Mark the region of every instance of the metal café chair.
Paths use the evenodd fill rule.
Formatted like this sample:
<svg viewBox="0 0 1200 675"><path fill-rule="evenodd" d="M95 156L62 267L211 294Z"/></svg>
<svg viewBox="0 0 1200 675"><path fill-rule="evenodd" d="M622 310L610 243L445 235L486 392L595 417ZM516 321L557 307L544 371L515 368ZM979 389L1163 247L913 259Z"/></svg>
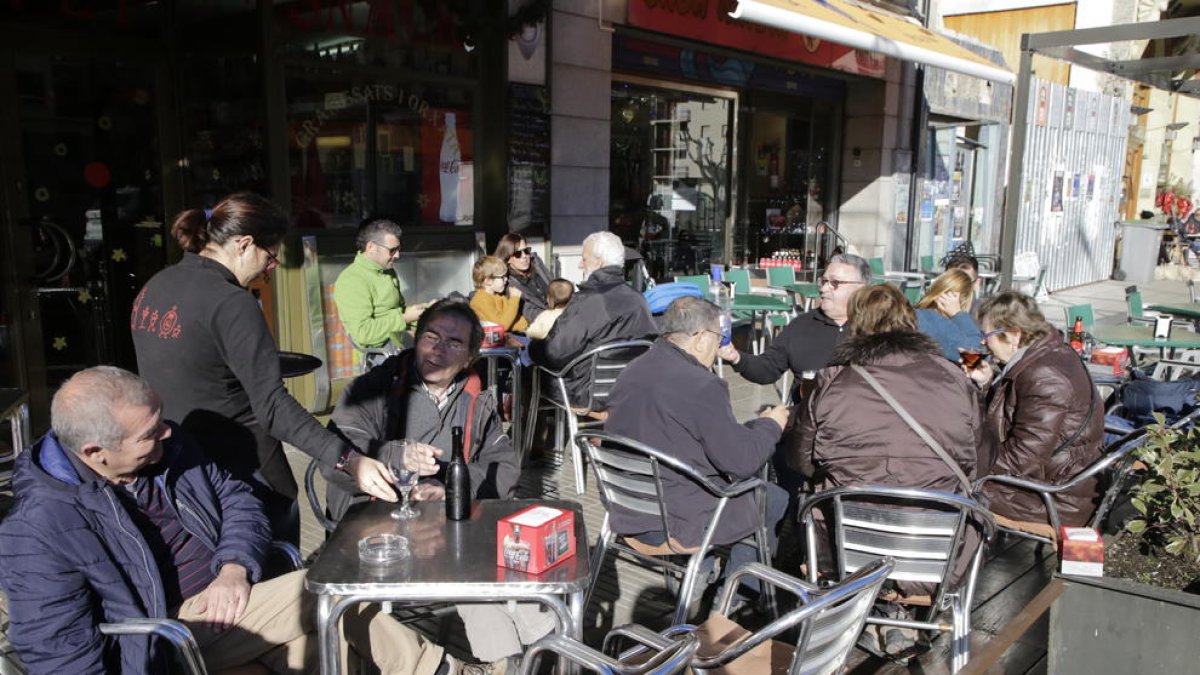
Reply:
<svg viewBox="0 0 1200 675"><path fill-rule="evenodd" d="M816 583L819 575L818 530L814 512L821 511L824 515L837 579L842 579L880 557L889 556L895 559L895 567L888 577L893 580L934 584L935 588L929 596L907 597L899 601L914 607L927 606L917 620L869 617L866 623L952 633L952 672L961 670L969 659L970 609L986 542L993 536L995 524L991 514L972 499L945 492L918 489L874 486L848 486L816 493L802 504L798 516L806 531L809 581ZM959 556L971 556L966 577L957 585L952 579ZM951 624L939 620L939 615L948 609L951 614ZM978 532L980 536L970 551L970 530Z"/></svg>
<svg viewBox="0 0 1200 675"><path fill-rule="evenodd" d="M735 572L720 599L717 610L695 631L700 637L701 645L690 666L697 672L717 671L725 675L737 675L767 672L793 675L810 674L831 675L840 672L849 653L853 648L882 585L896 565L892 558L882 558L869 563L841 582L825 588L801 580L769 567L754 563ZM733 600L734 585L745 576L751 576L780 590L791 592L797 597L798 607L752 633L727 617ZM791 631L796 637L794 646L775 640L778 635ZM666 637L676 635L687 627L675 627L663 632Z"/></svg>
<svg viewBox="0 0 1200 675"><path fill-rule="evenodd" d="M760 562L770 567L771 561L768 533L763 515L765 508L765 482L757 476L730 484L720 484L701 474L691 465L637 441L612 434L584 431L573 436L576 446L587 455L596 475L598 489L605 514L591 559L592 578L584 602L586 608L595 589L604 560L610 548L648 566L662 569L664 574L673 574L682 578L671 623L680 624L686 620L693 590L700 575L703 561L714 549L713 536L730 499L753 491L759 508L759 521L754 535ZM718 500L699 544L689 546L678 541L672 534L663 485L663 471L669 471L695 483ZM647 544L634 537L613 532L610 521L613 509L623 509L653 516L661 523L666 542L658 545ZM765 596L770 614L775 612L773 590L768 586ZM683 566L669 559L673 556L687 557L687 563Z"/></svg>
<svg viewBox="0 0 1200 675"><path fill-rule="evenodd" d="M687 668L699 645L699 638L687 629L672 637L657 634L640 625L629 624L613 628L604 639L604 651L596 650L574 639L560 635L550 635L531 645L522 660L521 675L533 675L539 672L541 657L547 653L556 654L561 661L565 660L596 672L611 675L669 675L682 672ZM624 658L614 655L617 638L623 638L637 643L642 647Z"/></svg>
<svg viewBox="0 0 1200 675"><path fill-rule="evenodd" d="M1007 475L989 475L976 480L971 491L978 495L987 483L999 484L1038 494L1045 507L1047 521L1017 521L993 513L998 527L1004 533L1050 545L1057 550L1059 529L1061 522L1055 500L1057 494L1067 492L1085 482L1102 475L1107 475L1107 485L1096 511L1085 526L1098 529L1103 526L1118 497L1128 486L1133 477L1136 463L1134 452L1148 440L1148 427L1141 427L1130 432L1107 446L1102 456L1078 474L1061 483L1050 484ZM1188 428L1200 415L1200 408L1174 422L1169 428L1179 431Z"/></svg>
<svg viewBox="0 0 1200 675"><path fill-rule="evenodd" d="M526 438L532 440L538 411L550 409L555 412L555 447L566 453L570 448L576 491L580 494L584 493L586 480L582 454L578 446L571 442L580 429L598 426L603 422L593 414L603 410L618 376L633 359L647 351L654 343L649 340L627 340L608 343L589 350L573 359L557 371L541 368L544 375L552 380L553 391L541 393L540 377L534 377L532 402L524 430ZM567 379L583 372L589 383L584 400L572 400L568 392Z"/></svg>

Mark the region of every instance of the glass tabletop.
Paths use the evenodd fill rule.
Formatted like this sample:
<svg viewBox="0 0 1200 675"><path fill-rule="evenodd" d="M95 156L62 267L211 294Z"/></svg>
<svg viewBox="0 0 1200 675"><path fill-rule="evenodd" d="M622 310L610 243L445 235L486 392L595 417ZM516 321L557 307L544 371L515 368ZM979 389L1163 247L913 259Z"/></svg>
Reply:
<svg viewBox="0 0 1200 675"><path fill-rule="evenodd" d="M382 591L396 597L433 597L440 591L451 593L476 592L480 599L503 597L504 593L572 593L586 590L590 576L587 535L581 508L577 503L563 500L481 500L474 503L469 520L457 522L446 520L444 501L414 502L420 514L416 519L397 521L389 516L396 504L373 501L352 508L341 522L308 572L306 584L312 592L342 595ZM575 512L576 555L540 574L529 574L498 566L496 562L496 532L498 520L534 505L540 505ZM381 568L363 565L359 559L358 542L369 534L400 534L407 538L412 556L402 562Z"/></svg>

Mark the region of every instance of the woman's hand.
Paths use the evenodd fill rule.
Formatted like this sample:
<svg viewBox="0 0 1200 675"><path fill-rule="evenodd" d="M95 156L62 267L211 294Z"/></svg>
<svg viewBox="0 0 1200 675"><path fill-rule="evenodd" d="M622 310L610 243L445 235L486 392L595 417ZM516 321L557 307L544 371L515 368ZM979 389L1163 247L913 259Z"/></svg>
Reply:
<svg viewBox="0 0 1200 675"><path fill-rule="evenodd" d="M965 374L980 387L985 386L990 383L994 375L994 371L990 363L985 359L979 361L975 368L967 368L965 365L961 366Z"/></svg>
<svg viewBox="0 0 1200 675"><path fill-rule="evenodd" d="M952 318L962 311L962 305L960 295L956 292L948 291L936 297L935 300L938 311L948 318Z"/></svg>

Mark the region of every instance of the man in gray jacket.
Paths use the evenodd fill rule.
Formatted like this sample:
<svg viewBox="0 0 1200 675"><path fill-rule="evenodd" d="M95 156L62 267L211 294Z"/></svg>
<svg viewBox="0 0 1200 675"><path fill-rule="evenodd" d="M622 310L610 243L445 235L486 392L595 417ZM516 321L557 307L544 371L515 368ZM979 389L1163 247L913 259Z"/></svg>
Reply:
<svg viewBox="0 0 1200 675"><path fill-rule="evenodd" d="M511 440L503 431L496 401L470 367L478 356L484 332L478 318L466 303L444 299L427 308L418 321L414 348L392 357L352 382L332 415L332 425L364 454L378 457L383 447L404 438L419 441L406 449L405 466L427 477L413 492L414 500L444 500L442 478L451 453L452 427L464 428L464 449L475 499L510 499L514 495L520 471ZM459 605L474 656L488 663L514 658L523 648L555 628L554 616L536 604L521 603L512 608L497 604ZM328 511L338 521L354 503L368 499L341 476L328 473Z"/></svg>

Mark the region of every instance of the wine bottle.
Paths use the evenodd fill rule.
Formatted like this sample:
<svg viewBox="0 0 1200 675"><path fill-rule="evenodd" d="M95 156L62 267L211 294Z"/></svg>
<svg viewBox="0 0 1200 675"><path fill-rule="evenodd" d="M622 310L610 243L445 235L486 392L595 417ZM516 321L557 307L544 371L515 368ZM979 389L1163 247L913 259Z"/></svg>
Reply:
<svg viewBox="0 0 1200 675"><path fill-rule="evenodd" d="M463 439L463 428L455 425L452 429L452 454L446 475L446 514L448 519L456 521L467 519L470 515L471 495L470 477L464 456Z"/></svg>

